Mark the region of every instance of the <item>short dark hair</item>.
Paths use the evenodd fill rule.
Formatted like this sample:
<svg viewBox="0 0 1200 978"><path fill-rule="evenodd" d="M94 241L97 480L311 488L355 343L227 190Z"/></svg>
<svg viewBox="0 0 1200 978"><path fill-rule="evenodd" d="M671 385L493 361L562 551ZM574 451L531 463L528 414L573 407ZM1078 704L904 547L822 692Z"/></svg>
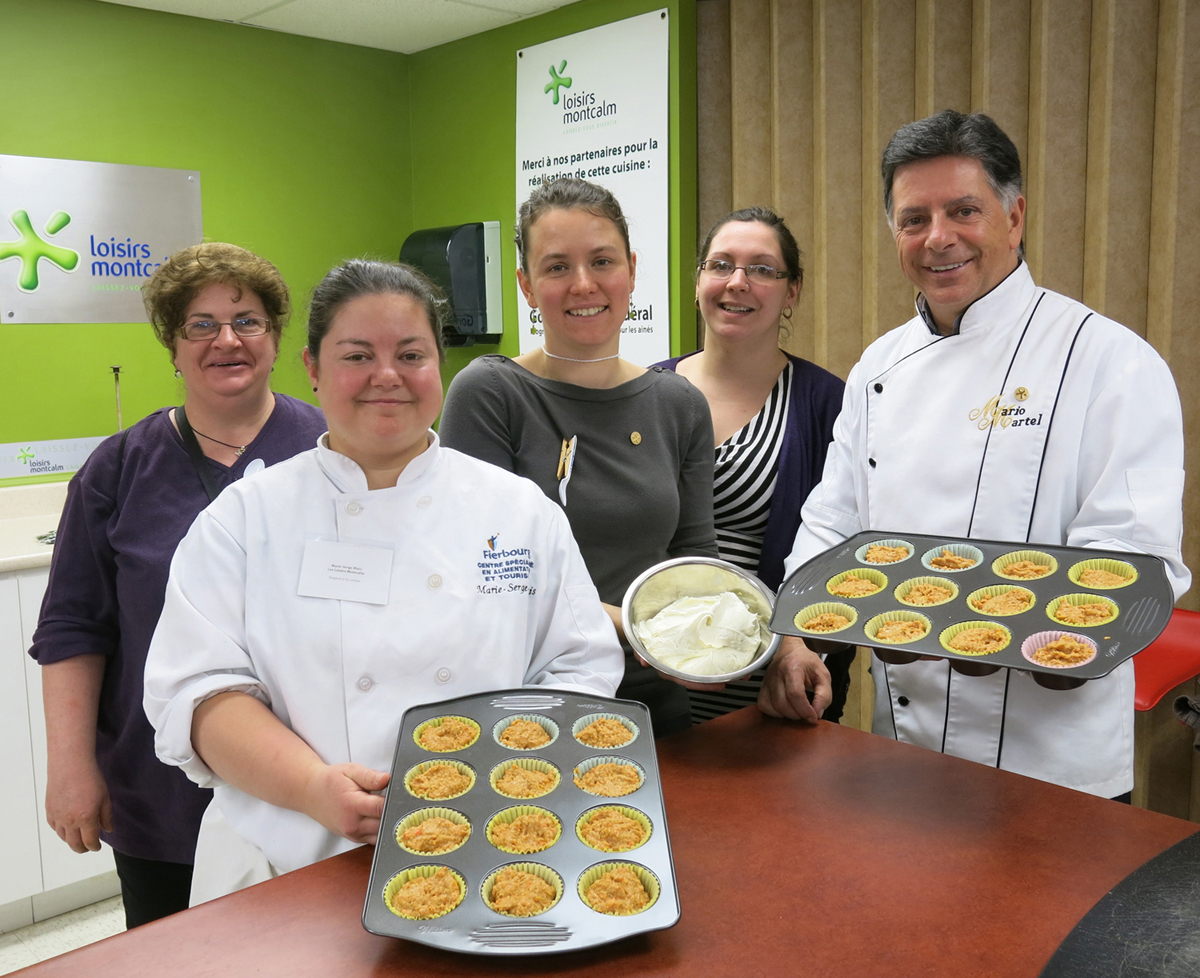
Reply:
<svg viewBox="0 0 1200 978"><path fill-rule="evenodd" d="M540 185L520 207L514 241L518 248L520 268L527 271L527 247L532 226L546 211L557 209L581 209L594 216L607 219L613 223L623 240L627 256L631 255L630 241L627 223L620 205L614 195L604 187L573 177L563 177Z"/></svg>
<svg viewBox="0 0 1200 978"><path fill-rule="evenodd" d="M443 332L448 303L441 289L417 269L407 264L364 259L351 259L334 267L314 289L310 305L308 323L308 350L314 360L318 358L321 344L339 310L350 301L366 295L399 295L411 297L423 307L433 334L439 359L444 360Z"/></svg>
<svg viewBox="0 0 1200 978"><path fill-rule="evenodd" d="M881 171L883 180L885 212L890 225L893 221L893 183L896 170L905 164L946 156L955 156L978 160L990 185L1006 210L1010 210L1022 192L1022 178L1019 154L1011 140L990 116L982 113L964 114L948 109L939 113L903 126L893 135L882 156Z"/></svg>
<svg viewBox="0 0 1200 978"><path fill-rule="evenodd" d="M188 307L198 294L210 285L225 284L258 295L270 320L270 330L277 344L291 312L289 290L278 270L271 262L239 246L220 242L206 242L185 248L173 254L161 264L141 290L141 297L156 336L174 358L178 338Z"/></svg>
<svg viewBox="0 0 1200 978"><path fill-rule="evenodd" d="M764 224L773 231L779 244L789 282L794 282L802 286L803 280L802 254L794 236L784 220L772 208L756 206L731 212L716 222L709 231L700 250L696 265L707 259L713 240L722 227L732 222L755 222Z"/></svg>

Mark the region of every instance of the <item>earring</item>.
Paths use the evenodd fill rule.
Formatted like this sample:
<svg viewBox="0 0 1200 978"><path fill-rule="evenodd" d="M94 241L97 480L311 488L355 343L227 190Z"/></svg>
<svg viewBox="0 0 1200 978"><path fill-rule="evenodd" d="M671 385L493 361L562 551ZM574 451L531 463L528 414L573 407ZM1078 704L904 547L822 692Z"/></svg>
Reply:
<svg viewBox="0 0 1200 978"><path fill-rule="evenodd" d="M317 386L313 386L312 389L312 390L314 393L318 391L318 390Z"/></svg>
<svg viewBox="0 0 1200 978"><path fill-rule="evenodd" d="M786 308L782 314L785 319L789 320L792 318L793 312L791 308Z"/></svg>
<svg viewBox="0 0 1200 978"><path fill-rule="evenodd" d="M182 375L182 374L179 368L176 367L174 370L174 374L175 378L179 379Z"/></svg>

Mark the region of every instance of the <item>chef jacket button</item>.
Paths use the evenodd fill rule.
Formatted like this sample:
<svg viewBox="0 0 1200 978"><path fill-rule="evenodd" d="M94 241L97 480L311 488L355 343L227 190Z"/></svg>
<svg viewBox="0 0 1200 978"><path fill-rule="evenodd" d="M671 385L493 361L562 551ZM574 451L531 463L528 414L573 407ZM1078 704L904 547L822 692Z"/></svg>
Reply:
<svg viewBox="0 0 1200 978"><path fill-rule="evenodd" d="M363 676L358 679L356 684L359 690L365 692L369 691L374 686L374 680L367 676Z"/></svg>
<svg viewBox="0 0 1200 978"><path fill-rule="evenodd" d="M899 706L906 707L909 703L909 698L904 695L899 696L897 701Z"/></svg>
<svg viewBox="0 0 1200 978"><path fill-rule="evenodd" d="M349 515L357 515L362 512L363 506L357 502L353 501L348 503L345 510Z"/></svg>
<svg viewBox="0 0 1200 978"><path fill-rule="evenodd" d="M443 683L449 682L452 677L452 673L448 668L442 667L437 670L435 675L438 682Z"/></svg>
<svg viewBox="0 0 1200 978"><path fill-rule="evenodd" d="M883 389L883 384L876 382L874 385L874 391L877 393L882 393Z"/></svg>
<svg viewBox="0 0 1200 978"><path fill-rule="evenodd" d="M429 576L427 580L428 587L436 589L441 587L443 583L443 579L440 575L435 573Z"/></svg>
<svg viewBox="0 0 1200 978"><path fill-rule="evenodd" d="M432 497L428 495L424 495L417 500L417 505L422 508L427 507L432 503Z"/></svg>
<svg viewBox="0 0 1200 978"><path fill-rule="evenodd" d="M868 463L871 468L875 468L877 464L875 458L869 458Z"/></svg>

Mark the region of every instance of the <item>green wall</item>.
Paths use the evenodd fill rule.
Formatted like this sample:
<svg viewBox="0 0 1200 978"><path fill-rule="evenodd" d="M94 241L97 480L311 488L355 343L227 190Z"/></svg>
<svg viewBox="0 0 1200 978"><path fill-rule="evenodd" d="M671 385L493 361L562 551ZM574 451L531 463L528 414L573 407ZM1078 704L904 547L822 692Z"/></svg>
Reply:
<svg viewBox="0 0 1200 978"><path fill-rule="evenodd" d="M414 54L409 61L414 228L433 227L470 221L500 220L505 241L503 272L506 317L514 306L516 291L514 249L508 246L515 214L516 51L523 48L652 10L668 8L671 27L670 56L671 274L673 283L671 310L672 352L695 349L695 318L690 313L693 301L691 269L696 237L696 17L694 0L583 0L543 15ZM514 357L519 351L516 325L509 322L501 345L453 349L447 356L447 378L475 355L497 351Z"/></svg>
<svg viewBox="0 0 1200 978"><path fill-rule="evenodd" d="M0 89L0 153L200 170L205 239L233 241L275 261L292 288L296 312L272 379L275 390L312 399L300 362L306 296L327 269L345 256L396 256L406 235L415 228L498 219L508 237L515 211L515 53L520 48L651 10L670 10L671 153L672 351L694 348L690 266L695 238L695 0L589 0L410 56L89 0L0 0L0 33L8 59ZM104 435L116 430L111 364L121 364L124 424L183 397L167 356L144 324L0 325L0 350L10 369L0 389L0 443ZM503 248L506 315L516 294L513 249ZM482 346L449 352L446 380L472 357L498 348ZM515 324L510 324L499 352L517 354ZM13 232L4 217L0 234L6 241Z"/></svg>
<svg viewBox="0 0 1200 978"><path fill-rule="evenodd" d="M291 287L297 311L272 377L275 390L312 398L301 364L304 298L324 273L341 257L366 254L394 256L412 223L407 64L403 55L88 0L0 0L0 31L7 62L0 88L0 153L200 170L205 239L233 241L275 261ZM0 325L0 352L9 369L0 390L0 443L101 435L117 430L111 364L122 364L123 417L127 426L160 406L183 400L166 351L155 342L148 324ZM0 237L15 236L5 214L0 220Z"/></svg>

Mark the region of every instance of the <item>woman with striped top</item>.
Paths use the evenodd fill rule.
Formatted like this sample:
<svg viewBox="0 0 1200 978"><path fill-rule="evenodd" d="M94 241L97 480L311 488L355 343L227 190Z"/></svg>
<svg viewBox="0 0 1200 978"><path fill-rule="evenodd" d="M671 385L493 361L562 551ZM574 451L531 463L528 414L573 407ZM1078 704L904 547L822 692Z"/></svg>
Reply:
<svg viewBox="0 0 1200 978"><path fill-rule="evenodd" d="M706 237L698 267L695 298L705 323L704 350L662 363L685 377L705 395L712 414L715 442L714 513L720 557L756 574L776 591L782 582L783 562L796 535L802 503L820 478L834 423L842 402L843 382L825 370L779 349L779 338L799 296L803 276L799 247L783 220L769 208L751 208L730 213L716 224ZM758 673L718 690L689 690L694 720L701 721L756 702L764 673ZM852 650L831 654L826 661L832 676L832 702L823 715L832 721L840 717L848 683Z"/></svg>

